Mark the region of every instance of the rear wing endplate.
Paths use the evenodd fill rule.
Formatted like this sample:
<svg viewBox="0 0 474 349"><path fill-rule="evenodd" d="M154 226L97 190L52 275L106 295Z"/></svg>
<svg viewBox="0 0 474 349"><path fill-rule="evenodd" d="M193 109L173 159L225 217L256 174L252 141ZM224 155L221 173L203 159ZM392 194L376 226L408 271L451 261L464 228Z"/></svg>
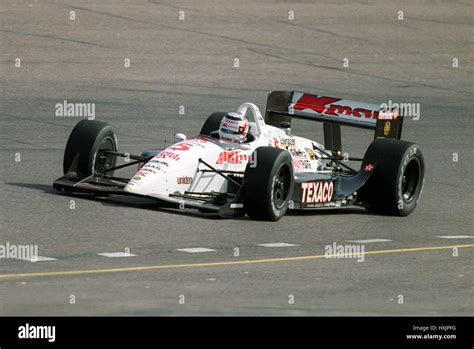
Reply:
<svg viewBox="0 0 474 349"><path fill-rule="evenodd" d="M301 92L291 91L271 91L268 96L265 117L265 123L277 127L284 127L284 123L291 125L292 118L304 119L323 122L324 134L325 148L337 151L341 150L341 135L340 126L342 125L375 130L374 139L379 137L400 139L403 121L403 116L400 114L398 109L390 110L382 110L380 105L341 99L320 95L315 95Z"/></svg>

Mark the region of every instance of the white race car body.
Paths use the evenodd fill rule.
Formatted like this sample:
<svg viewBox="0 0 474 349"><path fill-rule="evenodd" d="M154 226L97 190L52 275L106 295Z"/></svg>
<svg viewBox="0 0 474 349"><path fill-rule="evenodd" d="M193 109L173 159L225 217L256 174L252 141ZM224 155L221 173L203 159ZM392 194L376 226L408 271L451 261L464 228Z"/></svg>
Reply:
<svg viewBox="0 0 474 349"><path fill-rule="evenodd" d="M188 192L199 193L224 193L229 191L228 186L233 184L215 171L207 172L208 168L199 160L201 160L220 171L243 177L243 173L248 163L255 165L258 158L252 154L258 147L267 146L286 149L292 155L294 172L295 176L304 173L320 172L324 160L319 160L323 155L313 148L324 149L323 145L302 137L288 135L283 129L265 124L264 120L257 106L251 103L244 103L237 110L244 114L250 108L253 119L250 124L251 141L242 144L225 142L217 138L200 135L188 140L181 141L163 150L141 167L123 190L136 194L161 198L169 197ZM179 202L183 199L174 199Z"/></svg>
<svg viewBox="0 0 474 349"><path fill-rule="evenodd" d="M64 175L52 183L55 188L62 191L90 193L97 195L126 195L152 199L164 207L195 208L204 213L216 213L221 217L233 217L247 215L253 218L274 221L280 219L288 209L317 210L343 207L366 208L390 214L407 215L414 210L423 187L424 161L418 145L400 140L403 120L397 109L385 110L376 105L293 91L274 91L269 93L264 118L255 103L244 103L236 110L249 118L250 129L245 143L230 143L219 139L219 125L227 113L215 112L207 118L198 136L188 139L182 134L175 134L176 143L162 150L145 151L140 155L118 152L116 133L112 126L97 120L82 120L73 129L66 145L63 167ZM343 157L340 126L349 126L374 130L374 138L363 158ZM291 134L291 121L294 118L323 122L324 146L318 142ZM131 178L114 174L121 168L138 165L138 170ZM347 161L362 162L358 170L348 165ZM118 157L133 159L117 166Z"/></svg>

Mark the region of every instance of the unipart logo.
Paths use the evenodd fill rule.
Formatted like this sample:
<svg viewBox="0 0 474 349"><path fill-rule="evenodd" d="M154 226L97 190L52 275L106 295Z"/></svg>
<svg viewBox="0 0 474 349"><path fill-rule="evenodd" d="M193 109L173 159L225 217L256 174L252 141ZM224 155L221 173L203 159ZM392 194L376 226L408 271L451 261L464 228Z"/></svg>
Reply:
<svg viewBox="0 0 474 349"><path fill-rule="evenodd" d="M349 106L334 104L333 103L340 101L342 99L323 96L316 96L312 95L304 94L297 102L293 107L294 110L298 110L311 109L318 113L329 115L346 115L355 117L359 118L374 119L378 119L379 111L372 110L361 108L355 108L353 109Z"/></svg>
<svg viewBox="0 0 474 349"><path fill-rule="evenodd" d="M333 191L334 187L333 181L319 181L315 182L305 182L301 184L302 194L301 199L302 203L326 203L331 201L333 195Z"/></svg>
<svg viewBox="0 0 474 349"><path fill-rule="evenodd" d="M250 154L240 153L242 152L236 151L232 151L228 152L224 151L222 152L221 152L216 162L216 164L221 164L225 163L234 164L239 164L250 159Z"/></svg>

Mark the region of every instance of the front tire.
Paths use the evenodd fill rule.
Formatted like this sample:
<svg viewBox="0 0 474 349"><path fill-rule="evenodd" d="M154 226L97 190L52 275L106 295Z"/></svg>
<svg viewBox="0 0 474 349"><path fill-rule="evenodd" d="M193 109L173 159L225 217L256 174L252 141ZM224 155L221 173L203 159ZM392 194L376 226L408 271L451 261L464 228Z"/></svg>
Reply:
<svg viewBox="0 0 474 349"><path fill-rule="evenodd" d="M93 120L81 120L74 128L70 135L65 149L63 165L64 174L71 172L75 172L80 176L89 176L95 173L103 173L116 165L116 156L114 155L99 153L100 150L108 150L117 152L117 138L113 127L104 122ZM113 171L108 171L107 175L113 175Z"/></svg>
<svg viewBox="0 0 474 349"><path fill-rule="evenodd" d="M369 164L375 164L375 168L369 179L359 191L359 199L363 202L369 205L368 209L373 212L394 215L406 216L413 212L416 207L423 188L425 168L423 155L419 146L410 142L393 139L380 138L373 141L369 147L364 157L363 168Z"/></svg>
<svg viewBox="0 0 474 349"><path fill-rule="evenodd" d="M244 176L244 190L245 196L244 205L244 209L249 217L260 220L277 221L287 212L293 193L294 179L293 175L292 158L290 154L285 150L271 147L259 147L253 153L251 159L247 165Z"/></svg>

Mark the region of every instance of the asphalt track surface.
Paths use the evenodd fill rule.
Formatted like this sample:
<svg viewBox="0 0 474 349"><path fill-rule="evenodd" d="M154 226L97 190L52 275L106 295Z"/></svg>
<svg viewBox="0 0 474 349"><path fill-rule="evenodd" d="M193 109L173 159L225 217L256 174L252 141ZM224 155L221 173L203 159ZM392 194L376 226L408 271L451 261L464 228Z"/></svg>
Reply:
<svg viewBox="0 0 474 349"><path fill-rule="evenodd" d="M473 5L467 1L440 2L416 1L397 2L339 1L308 2L240 1L227 2L123 1L7 1L0 6L1 65L0 153L1 171L1 244L38 244L40 256L56 259L37 262L9 259L0 260L0 315L10 315L466 315L474 314L473 149ZM137 153L171 139L176 131L195 135L211 112L235 110L241 102L252 101L264 109L268 90L304 90L373 103L392 101L420 103L420 120L406 119L402 138L419 143L426 160L426 181L420 204L411 216L402 218L370 215L363 211L337 211L325 213L290 213L277 223L251 221L247 218L226 220L203 216L189 211L165 210L137 199L90 199L57 194L50 184L62 174L62 155L69 133L80 117L55 117L55 104L64 101L96 103L96 119L107 121L118 129L120 150ZM362 244L367 252L363 261L324 258L325 246L367 239L389 240ZM343 129L344 149L355 155L362 155L371 138L370 133ZM297 122L293 133L320 140L321 124ZM127 249L135 256L113 258L97 255ZM215 250L193 254L177 250L198 247ZM268 243L292 244L280 247L259 246ZM288 10L296 13L293 21L288 20ZM132 60L129 68L123 67L125 58ZM398 11L404 11L404 20L397 20ZM14 67L16 57L21 59L21 67ZM180 105L185 106L185 115L178 114ZM69 20L70 11L75 11L76 20ZM349 67L343 67L343 58L349 58ZM234 67L234 58L239 58L239 67ZM70 200L75 200L75 209L70 209ZM178 20L181 9L186 19ZM456 57L460 66L451 66Z"/></svg>

